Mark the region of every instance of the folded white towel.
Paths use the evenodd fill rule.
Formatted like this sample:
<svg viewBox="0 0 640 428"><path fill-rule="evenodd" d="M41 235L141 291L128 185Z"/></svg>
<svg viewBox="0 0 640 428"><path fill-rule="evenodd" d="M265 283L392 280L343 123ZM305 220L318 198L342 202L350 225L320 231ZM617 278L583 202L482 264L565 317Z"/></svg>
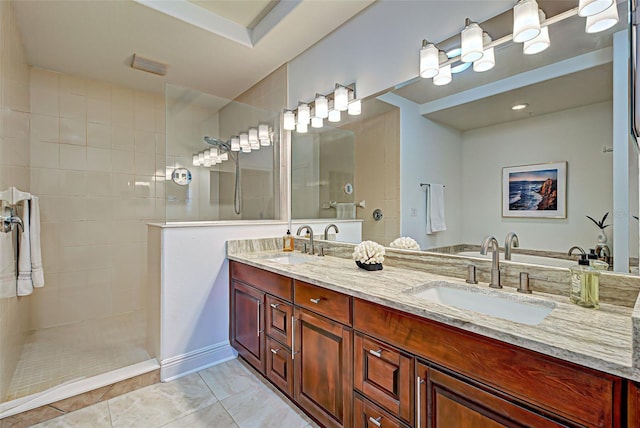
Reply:
<svg viewBox="0 0 640 428"><path fill-rule="evenodd" d="M336 203L336 219L356 219L356 207L354 203Z"/></svg>
<svg viewBox="0 0 640 428"><path fill-rule="evenodd" d="M41 254L40 218L39 205L39 201L36 196L32 196L30 200L25 200L23 204L23 212L22 219L24 227L20 234L19 241L18 264L17 295L24 296L32 294L35 287L39 288L44 286L44 277Z"/></svg>
<svg viewBox="0 0 640 428"><path fill-rule="evenodd" d="M39 198L32 195L30 203L30 250L33 287L40 288L44 286L44 275L42 262L41 249L40 217Z"/></svg>
<svg viewBox="0 0 640 428"><path fill-rule="evenodd" d="M444 185L440 184L433 184L427 186L426 197L427 201L426 214L426 234L432 234L437 232L446 230L444 207Z"/></svg>
<svg viewBox="0 0 640 428"><path fill-rule="evenodd" d="M33 293L33 284L31 272L31 254L30 231L30 218L29 201L24 199L22 217L23 227L19 234L18 268L17 291L17 296L25 296Z"/></svg>

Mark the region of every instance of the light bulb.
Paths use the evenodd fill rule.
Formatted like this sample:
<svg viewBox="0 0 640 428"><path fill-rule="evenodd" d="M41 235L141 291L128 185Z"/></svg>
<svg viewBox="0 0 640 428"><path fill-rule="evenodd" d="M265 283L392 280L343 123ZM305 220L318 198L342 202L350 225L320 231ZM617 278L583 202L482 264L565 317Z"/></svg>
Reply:
<svg viewBox="0 0 640 428"><path fill-rule="evenodd" d="M348 89L343 86L338 86L334 92L334 109L340 111L346 111L348 108Z"/></svg>
<svg viewBox="0 0 640 428"><path fill-rule="evenodd" d="M433 44L429 43L425 40L423 40L423 46L420 51L420 76L424 78L431 78L437 75L439 71L439 62L438 55L439 51L437 47Z"/></svg>
<svg viewBox="0 0 640 428"><path fill-rule="evenodd" d="M318 95L315 100L315 117L322 119L327 118L328 116L328 101L326 97L322 95Z"/></svg>
<svg viewBox="0 0 640 428"><path fill-rule="evenodd" d="M258 142L258 130L255 128L250 128L248 131L248 139L250 144L254 144Z"/></svg>
<svg viewBox="0 0 640 428"><path fill-rule="evenodd" d="M513 9L514 22L513 25L513 42L522 43L537 37L541 30L539 16L538 12L539 8L536 0L519 0Z"/></svg>
<svg viewBox="0 0 640 428"><path fill-rule="evenodd" d="M480 26L476 23L471 21L467 18L465 29L461 33L461 59L463 62L470 63L476 61L482 57L483 53L483 32Z"/></svg>
<svg viewBox="0 0 640 428"><path fill-rule="evenodd" d="M349 115L360 115L361 113L361 100L355 100L348 104L348 109L347 111Z"/></svg>
<svg viewBox="0 0 640 428"><path fill-rule="evenodd" d="M300 104L298 107L298 113L297 124L309 124L310 122L310 109L308 105L306 104Z"/></svg>
<svg viewBox="0 0 640 428"><path fill-rule="evenodd" d="M602 12L607 9L616 2L613 0L580 0L578 7L578 15L582 17L586 17L595 15Z"/></svg>
<svg viewBox="0 0 640 428"><path fill-rule="evenodd" d="M286 130L290 131L295 129L295 115L292 111L288 110L284 112L283 123L283 128Z"/></svg>
<svg viewBox="0 0 640 428"><path fill-rule="evenodd" d="M586 24L585 31L588 33L595 33L607 30L614 26L618 23L619 19L617 7L617 4L614 2L611 6L602 12L596 15L586 17Z"/></svg>
<svg viewBox="0 0 640 428"><path fill-rule="evenodd" d="M323 126L323 119L319 117L312 117L311 120L311 124L312 128L322 128ZM328 117L328 112L327 115Z"/></svg>
<svg viewBox="0 0 640 428"><path fill-rule="evenodd" d="M231 150L234 151L240 151L240 142L239 137L234 137L232 138L231 139Z"/></svg>
<svg viewBox="0 0 640 428"><path fill-rule="evenodd" d="M341 118L341 114L340 111L334 109L329 111L328 120L330 122L340 122Z"/></svg>
<svg viewBox="0 0 640 428"><path fill-rule="evenodd" d="M298 123L296 126L296 132L301 133L307 133L308 131L308 125L305 123Z"/></svg>

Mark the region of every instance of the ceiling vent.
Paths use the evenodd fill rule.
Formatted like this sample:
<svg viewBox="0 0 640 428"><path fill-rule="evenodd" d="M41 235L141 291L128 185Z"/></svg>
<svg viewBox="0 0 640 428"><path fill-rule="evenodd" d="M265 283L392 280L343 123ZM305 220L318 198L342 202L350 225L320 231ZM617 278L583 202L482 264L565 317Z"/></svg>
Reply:
<svg viewBox="0 0 640 428"><path fill-rule="evenodd" d="M134 53L131 65L132 68L162 76L166 75L168 67L168 64L163 63L147 58L146 58Z"/></svg>

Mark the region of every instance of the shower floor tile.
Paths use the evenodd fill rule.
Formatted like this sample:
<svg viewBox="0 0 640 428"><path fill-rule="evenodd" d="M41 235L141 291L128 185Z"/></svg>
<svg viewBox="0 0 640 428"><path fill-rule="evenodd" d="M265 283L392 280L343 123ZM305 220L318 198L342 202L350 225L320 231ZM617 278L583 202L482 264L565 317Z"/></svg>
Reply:
<svg viewBox="0 0 640 428"><path fill-rule="evenodd" d="M146 328L144 315L140 313L130 313L121 315L62 326L32 331L29 335L11 382L7 400L12 400L43 391L66 382L96 375L144 361L150 358L145 346Z"/></svg>

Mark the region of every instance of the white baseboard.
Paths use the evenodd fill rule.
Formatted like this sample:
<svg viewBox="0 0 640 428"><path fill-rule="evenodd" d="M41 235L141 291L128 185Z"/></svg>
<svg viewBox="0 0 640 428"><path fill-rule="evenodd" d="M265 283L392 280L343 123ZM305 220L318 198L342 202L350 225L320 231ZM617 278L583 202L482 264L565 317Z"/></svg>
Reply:
<svg viewBox="0 0 640 428"><path fill-rule="evenodd" d="M231 347L229 342L225 341L203 348L160 361L160 376L162 382L168 382L187 375L236 358L238 353Z"/></svg>

